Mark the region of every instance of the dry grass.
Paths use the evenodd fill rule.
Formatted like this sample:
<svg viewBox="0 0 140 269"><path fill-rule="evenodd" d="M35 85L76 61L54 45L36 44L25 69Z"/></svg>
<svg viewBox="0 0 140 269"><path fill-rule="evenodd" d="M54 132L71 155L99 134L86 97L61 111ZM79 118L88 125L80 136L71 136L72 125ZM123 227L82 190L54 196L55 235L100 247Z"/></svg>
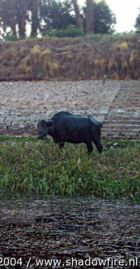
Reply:
<svg viewBox="0 0 140 269"><path fill-rule="evenodd" d="M42 79L53 80L69 80L92 79L136 79L140 78L140 71L139 67L140 63L139 36L121 37L116 38L103 36L97 37L99 38L93 36L92 38L46 38L7 43L0 44L0 80L16 80L23 79L38 80Z"/></svg>

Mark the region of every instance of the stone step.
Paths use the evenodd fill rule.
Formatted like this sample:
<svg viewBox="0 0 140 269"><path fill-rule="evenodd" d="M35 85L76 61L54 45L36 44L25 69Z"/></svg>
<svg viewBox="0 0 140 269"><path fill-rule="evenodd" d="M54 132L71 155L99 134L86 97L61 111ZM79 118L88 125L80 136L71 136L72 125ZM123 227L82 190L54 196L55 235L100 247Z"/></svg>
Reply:
<svg viewBox="0 0 140 269"><path fill-rule="evenodd" d="M127 135L129 134L125 135L127 134L123 135L122 135L115 133L114 134L110 133L111 134L102 134L102 138L115 139L137 139L135 140L140 139L140 136L138 135L131 134Z"/></svg>
<svg viewBox="0 0 140 269"><path fill-rule="evenodd" d="M129 132L130 133L126 132L127 133L123 132L116 132L118 131L113 132L109 131L111 132L107 131L109 132L102 132L101 135L103 137L109 137L114 136L112 137L116 136L121 138L122 137L126 137L124 138L131 137L140 138L140 133L136 133L135 131L135 133Z"/></svg>
<svg viewBox="0 0 140 269"><path fill-rule="evenodd" d="M136 129L134 128L138 129L136 128L140 129L140 123L138 123L138 122L133 124L133 122L115 122L111 121L106 123L105 121L103 124L103 128L113 128L111 127L116 128L116 127L119 128L128 128L126 127L131 128Z"/></svg>
<svg viewBox="0 0 140 269"><path fill-rule="evenodd" d="M129 130L117 130L113 129L115 130L111 129L113 130L109 129L104 129L103 131L102 129L102 134L109 133L115 134L115 133L119 134L117 133L122 134L131 134L135 135L133 134L140 135L140 131L138 130L133 130L135 131L131 130L127 131Z"/></svg>
<svg viewBox="0 0 140 269"><path fill-rule="evenodd" d="M115 108L111 107L107 115L109 116L116 117L130 117L128 118L133 117L131 118L136 117L140 118L140 112L139 110L134 112L132 111L125 111L119 108Z"/></svg>
<svg viewBox="0 0 140 269"><path fill-rule="evenodd" d="M140 117L134 116L132 118L132 115L128 116L129 115L125 116L118 115L112 116L114 115L110 115L106 116L106 117L104 121L105 122L111 122L109 121L113 122L111 121L116 122L134 122L132 123L137 122L139 123L140 121Z"/></svg>
<svg viewBox="0 0 140 269"><path fill-rule="evenodd" d="M138 130L128 129L124 130L116 129L102 129L102 133L109 133L107 132L114 133L133 133L134 134L135 133L140 134L140 130L136 129Z"/></svg>
<svg viewBox="0 0 140 269"><path fill-rule="evenodd" d="M104 132L101 136L101 138L120 138L124 139L125 138L126 139L131 138L136 139L140 139L140 136L138 135L133 134L129 134L128 136L128 133L126 137L126 134L122 134L116 133L112 134L114 133L108 133L104 134Z"/></svg>
<svg viewBox="0 0 140 269"><path fill-rule="evenodd" d="M128 135L132 134L138 136L140 136L140 132L138 130L134 131L130 131L118 130L102 130L102 134L116 134L114 133L119 134L123 135L121 134L126 135L127 134Z"/></svg>
<svg viewBox="0 0 140 269"><path fill-rule="evenodd" d="M117 125L109 124L111 125L103 125L103 128L101 129L108 129L123 130L132 130L130 129L135 130L140 130L140 126L138 125L119 125L115 124Z"/></svg>
<svg viewBox="0 0 140 269"><path fill-rule="evenodd" d="M131 120L125 121L127 120L123 121L125 120L122 121L122 120L115 121L117 120L107 120L106 122L105 120L103 126L108 126L106 127L113 126L121 126L119 127L127 126L125 127L129 126L127 127L133 127L138 126L140 129L140 121L135 121Z"/></svg>
<svg viewBox="0 0 140 269"><path fill-rule="evenodd" d="M128 133L127 134L131 133L136 134L134 133L139 134L140 134L140 130L138 129L133 129L135 130L129 129L125 129L127 130L121 129L102 129L102 133L106 133L110 132L111 133L116 133L114 132L119 133L126 133L124 134Z"/></svg>
<svg viewBox="0 0 140 269"><path fill-rule="evenodd" d="M113 113L114 112L110 113L110 111L108 115L106 115L106 119L110 118L115 119L139 119L140 121L140 117L139 112L133 113L133 114L128 112L128 113L123 114L125 113L115 113L117 112Z"/></svg>

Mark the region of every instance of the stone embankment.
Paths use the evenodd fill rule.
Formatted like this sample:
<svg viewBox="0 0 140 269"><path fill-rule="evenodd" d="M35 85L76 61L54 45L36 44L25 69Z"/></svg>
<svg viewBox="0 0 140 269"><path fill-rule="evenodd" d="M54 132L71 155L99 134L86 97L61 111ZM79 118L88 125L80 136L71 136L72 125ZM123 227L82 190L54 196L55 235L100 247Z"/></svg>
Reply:
<svg viewBox="0 0 140 269"><path fill-rule="evenodd" d="M46 119L51 117L56 112L63 110L81 114L90 114L99 120L103 122L102 137L119 138L140 138L140 90L139 81L77 81L75 82L0 82L0 134L8 134L25 135L36 134L36 123L41 119Z"/></svg>
<svg viewBox="0 0 140 269"><path fill-rule="evenodd" d="M110 106L109 110L104 121L103 132L103 133L105 137L118 138L126 138L139 139L140 137L140 85L139 81L126 81L124 82L120 82L120 89L117 93L113 101Z"/></svg>

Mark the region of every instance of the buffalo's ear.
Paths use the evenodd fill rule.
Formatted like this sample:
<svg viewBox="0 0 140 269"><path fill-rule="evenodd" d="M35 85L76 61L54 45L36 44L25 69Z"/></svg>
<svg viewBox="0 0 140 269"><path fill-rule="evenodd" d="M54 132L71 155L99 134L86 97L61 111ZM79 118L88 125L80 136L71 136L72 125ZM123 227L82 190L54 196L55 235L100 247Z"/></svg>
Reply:
<svg viewBox="0 0 140 269"><path fill-rule="evenodd" d="M46 128L46 121L44 120L40 120L37 125L38 128L42 127L40 128Z"/></svg>
<svg viewBox="0 0 140 269"><path fill-rule="evenodd" d="M46 120L46 126L49 127L53 125L53 121L52 120L48 120L47 122Z"/></svg>

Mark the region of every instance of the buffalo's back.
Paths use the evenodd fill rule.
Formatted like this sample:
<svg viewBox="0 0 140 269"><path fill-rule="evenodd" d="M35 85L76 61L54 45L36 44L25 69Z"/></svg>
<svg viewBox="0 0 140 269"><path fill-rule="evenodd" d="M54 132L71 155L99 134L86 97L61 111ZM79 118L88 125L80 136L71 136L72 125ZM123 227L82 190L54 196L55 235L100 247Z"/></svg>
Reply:
<svg viewBox="0 0 140 269"><path fill-rule="evenodd" d="M59 112L55 114L52 119L54 122L55 137L56 135L59 141L63 141L72 142L76 143L85 142L93 139L94 134L99 127L98 123L93 117L93 121L90 116L85 116L75 115L68 112Z"/></svg>

